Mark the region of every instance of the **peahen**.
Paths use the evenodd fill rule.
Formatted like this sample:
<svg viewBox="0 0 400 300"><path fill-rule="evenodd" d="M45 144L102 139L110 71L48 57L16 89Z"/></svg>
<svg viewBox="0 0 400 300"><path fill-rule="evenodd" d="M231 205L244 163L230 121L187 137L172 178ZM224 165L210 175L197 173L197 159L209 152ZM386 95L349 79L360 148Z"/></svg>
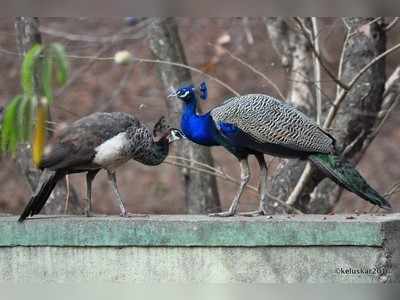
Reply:
<svg viewBox="0 0 400 300"><path fill-rule="evenodd" d="M264 215L267 196L266 190L267 170L264 154L288 158L296 158L310 161L327 176L344 188L358 195L362 198L382 208L391 209L390 204L376 191L372 188L351 164L336 153L334 137L322 129L305 115L291 106L269 96L261 94L250 94L231 98L207 113L200 115L196 111L197 102L195 89L192 85L179 88L169 96L178 98L184 102L183 112L181 118L181 129L186 137L197 144L208 146L222 146L234 155L240 161L241 175L241 182L240 187L228 211L211 214L211 216L233 216L239 212L239 199L250 177L250 171L248 163L248 155L255 155L261 170L260 175L260 203L258 211L246 215ZM200 98L207 99L207 87L203 82L200 87Z"/></svg>
<svg viewBox="0 0 400 300"><path fill-rule="evenodd" d="M127 216L128 214L118 190L115 173L117 168L131 159L135 160L144 164L154 166L164 161L169 151L169 144L184 137L180 130L169 128L163 117L154 126L153 132L130 114L119 112L111 113L95 113L79 119L63 130L59 136L55 137L56 141L47 150L39 167L43 170L39 184L35 192L19 218L20 222L24 221L28 216L32 216L40 212L58 181L68 174L74 173L87 172L86 179L87 183L86 214L90 216L91 206L91 188L92 182L97 173L102 169L107 170L109 180L112 184L112 189L121 211L121 216Z"/></svg>

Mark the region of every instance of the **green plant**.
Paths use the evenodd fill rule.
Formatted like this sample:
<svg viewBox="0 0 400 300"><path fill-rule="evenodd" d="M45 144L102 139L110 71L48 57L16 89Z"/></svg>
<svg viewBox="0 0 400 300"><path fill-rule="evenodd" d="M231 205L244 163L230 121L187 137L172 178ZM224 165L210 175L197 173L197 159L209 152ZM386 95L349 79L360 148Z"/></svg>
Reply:
<svg viewBox="0 0 400 300"><path fill-rule="evenodd" d="M55 78L60 86L66 85L69 75L69 63L63 46L57 43L46 45L36 44L27 52L23 60L21 71L21 78L22 94L15 96L8 104L5 108L3 120L0 128L1 132L0 137L0 152L15 154L18 144L26 142L31 142L32 148L32 155L34 163L38 165L41 159L46 139L46 124L48 120L48 110L54 99L53 92Z"/></svg>

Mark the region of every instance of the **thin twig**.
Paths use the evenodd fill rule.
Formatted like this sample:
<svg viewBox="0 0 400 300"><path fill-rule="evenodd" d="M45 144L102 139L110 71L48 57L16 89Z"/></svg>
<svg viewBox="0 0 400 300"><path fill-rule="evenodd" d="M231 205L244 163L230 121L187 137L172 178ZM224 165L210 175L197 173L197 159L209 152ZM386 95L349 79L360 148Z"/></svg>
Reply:
<svg viewBox="0 0 400 300"><path fill-rule="evenodd" d="M348 30L347 28L346 34L342 47L342 49L339 61L337 78L341 81L343 69L344 63L345 52L347 44L350 38L349 28ZM336 97L338 96L341 91L341 86L339 85L337 85L336 93Z"/></svg>
<svg viewBox="0 0 400 300"><path fill-rule="evenodd" d="M15 56L20 56L20 54L16 52L8 50L9 49L5 49L0 47L0 53L2 53Z"/></svg>
<svg viewBox="0 0 400 300"><path fill-rule="evenodd" d="M96 36L81 34L77 34L55 30L55 29L43 26L40 26L40 32L49 35L65 39L72 41L77 41L91 43L114 43L118 41L131 40L135 40L143 38L147 35L147 31L143 30L155 20L150 19L140 23L134 27L130 27L123 30L117 34L113 34L109 36ZM132 34L132 31L135 31L135 34Z"/></svg>
<svg viewBox="0 0 400 300"><path fill-rule="evenodd" d="M377 22L383 18L381 17L377 17L372 20L362 25L361 25L351 33L350 32L349 37L353 37L355 35L360 33L360 31L361 27L366 26L368 26Z"/></svg>
<svg viewBox="0 0 400 300"><path fill-rule="evenodd" d="M387 31L388 31L393 27L397 24L396 23L400 20L400 17L396 17L390 22L392 23L390 23L386 26L384 30Z"/></svg>
<svg viewBox="0 0 400 300"><path fill-rule="evenodd" d="M172 155L169 155L169 158L173 158L172 159L185 161L187 162L196 164L200 166L208 169L215 172L222 174L224 174L224 172L217 168L213 167L209 165L195 160L186 158L184 157Z"/></svg>
<svg viewBox="0 0 400 300"><path fill-rule="evenodd" d="M358 80L367 70L384 57L393 52L399 49L400 49L400 43L399 43L394 46L377 56L373 59L358 72L352 79L348 84L349 90L344 89L340 92L335 101L331 107L329 111L323 127L325 129L329 128L335 117L340 106L340 105L347 95L349 91L355 84Z"/></svg>
<svg viewBox="0 0 400 300"><path fill-rule="evenodd" d="M230 51L226 48L220 45L214 45L210 43L211 46L220 48L221 49L225 52L233 59L245 66L268 82L274 89L278 94L281 99L285 99L285 97L280 89L277 84L272 81L269 77L248 63L244 61L240 58L235 55Z"/></svg>
<svg viewBox="0 0 400 300"><path fill-rule="evenodd" d="M400 192L400 182L396 182L398 183L393 184L391 188L390 187L389 191L384 194L384 197L389 197L389 198L394 194Z"/></svg>
<svg viewBox="0 0 400 300"><path fill-rule="evenodd" d="M317 56L317 55L314 54L314 72L315 84L316 92L315 90L316 98L317 117L316 120L318 125L321 125L322 105L321 81L321 68L320 61ZM316 17L312 17L311 19L312 23L312 36L314 43L315 53L319 54L320 56L319 34L317 18Z"/></svg>
<svg viewBox="0 0 400 300"><path fill-rule="evenodd" d="M61 89L57 91L56 96L56 97L60 97L74 82L81 78L81 75L85 72L86 72L96 63L96 59L100 57L104 53L113 47L114 43L110 43L103 46L99 49L88 63L81 67L70 77L65 85Z"/></svg>
<svg viewBox="0 0 400 300"><path fill-rule="evenodd" d="M197 68L191 66L176 62L162 60L132 57L132 62L149 63L154 63L165 64L179 67L184 68L203 75L214 81L228 90L236 96L240 96L240 94L234 89L226 83L219 79ZM68 55L69 58L78 59L91 59L101 61L114 61L114 57L100 57L84 56L72 55Z"/></svg>
<svg viewBox="0 0 400 300"><path fill-rule="evenodd" d="M246 36L247 41L249 45L253 45L254 44L254 40L249 24L249 18L247 17L243 17L242 20L243 25L245 34Z"/></svg>
<svg viewBox="0 0 400 300"><path fill-rule="evenodd" d="M311 163L307 162L303 172L302 173L296 185L286 201L286 204L292 207L295 203L299 197L308 181L309 177L310 177L312 172Z"/></svg>
<svg viewBox="0 0 400 300"><path fill-rule="evenodd" d="M375 124L373 128L370 133L365 140L363 145L362 152L365 152L378 134L383 126L385 122L389 117L391 113L399 103L400 95L400 67L397 67L386 82L385 85L384 99L381 106L381 110L379 112L376 116Z"/></svg>
<svg viewBox="0 0 400 300"><path fill-rule="evenodd" d="M180 163L178 162L167 159L162 163L164 163L180 167L184 167L198 172L208 174L239 185L240 181L237 180L231 176L225 173L223 174L215 172L219 170L213 168L210 166L208 166L214 170L214 171L212 171L205 169ZM298 214L303 214L301 211L291 206L289 206L283 201L272 195L271 196L268 192L268 197L286 207L290 210L295 212ZM258 189L255 187L251 185L246 185L246 188L257 193L258 193Z"/></svg>
<svg viewBox="0 0 400 300"><path fill-rule="evenodd" d="M300 18L296 17L294 19L298 25L299 25L310 45L313 52L320 62L321 65L331 79L337 84L341 86L341 87L346 90L350 88L349 87L335 76L325 64L322 59L321 57L314 47L312 41L309 36L308 31L308 30L305 26Z"/></svg>
<svg viewBox="0 0 400 300"><path fill-rule="evenodd" d="M113 101L114 103L115 98L119 96L124 88L126 87L129 82L129 79L134 65L132 64L128 66L128 68L120 81L117 87L113 89L113 91L109 99L99 107L96 108L96 111L104 111L110 109L112 106Z"/></svg>

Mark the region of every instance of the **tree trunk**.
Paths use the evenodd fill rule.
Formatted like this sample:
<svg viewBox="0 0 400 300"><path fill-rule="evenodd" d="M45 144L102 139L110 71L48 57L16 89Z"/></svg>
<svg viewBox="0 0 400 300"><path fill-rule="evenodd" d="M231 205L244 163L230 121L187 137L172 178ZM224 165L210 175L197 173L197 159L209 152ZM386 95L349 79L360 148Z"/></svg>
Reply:
<svg viewBox="0 0 400 300"><path fill-rule="evenodd" d="M215 212L220 210L220 204L217 187L216 180L214 176L199 173L188 168L181 168L180 171L183 177L185 193L185 201L188 213L194 214L199 213ZM154 21L149 36L151 50L156 59L187 64L186 59L178 31L178 27L174 18L168 18ZM170 92L183 84L188 84L192 82L191 75L189 70L165 64L157 64L158 73L166 92ZM177 144L178 149L177 152L178 156L210 165L214 165L212 156L209 148L194 144L187 140ZM173 99L166 99L166 103L171 124L179 128L179 123L182 106L181 100Z"/></svg>
<svg viewBox="0 0 400 300"><path fill-rule="evenodd" d="M333 132L337 140L338 148L342 151L346 149L346 158L357 164L364 153L363 148L365 143L374 127L384 99L385 79L385 60L382 59L370 68L358 81L347 96L339 110L333 126ZM368 24L374 18L367 18L350 17L342 19L347 25L350 33L357 33L351 37L345 46L343 63L341 67L342 71L341 81L347 83L366 65L374 58L386 50L386 34L384 29L385 25L381 22L376 22ZM342 190L329 180L325 180L316 187L316 181L311 186L313 192L312 197L301 203L309 212L317 212L326 213L332 211L339 200Z"/></svg>
<svg viewBox="0 0 400 300"><path fill-rule="evenodd" d="M281 18L271 17L264 20L272 42L272 44L281 59L281 64L288 69L289 73L290 83L288 89L287 103L291 104L311 118L315 117L315 89L313 83L314 72L313 57L313 53L308 41L302 32L291 28L290 24L287 19ZM285 159L278 165L276 171L270 176L269 185L271 194L285 201L293 189L302 173L305 166L305 161L289 160ZM286 212L286 207L278 206L276 202L270 201L267 208L269 212L281 213Z"/></svg>
<svg viewBox="0 0 400 300"><path fill-rule="evenodd" d="M336 138L339 151L346 149L345 157L355 163L359 161L365 147L364 141L368 138L375 125L377 116L381 109L385 80L385 63L383 59L368 70L359 80L346 97L339 110L331 130ZM386 39L382 24L378 22L370 23L371 18L344 18L350 33L355 33L344 47L341 82L347 83L367 64L375 57L385 51ZM328 213L336 206L342 191L336 184L329 180L325 180L321 173L314 169L311 176L295 206L307 213ZM300 175L297 171L299 166L303 168L304 163L294 162L279 167L274 184L279 186L278 192L272 191L282 199L286 200L295 186ZM271 37L278 45L288 39L283 36L271 35ZM273 211L285 211L284 207L272 207ZM329 103L324 103L324 107L329 107ZM305 112L310 116L310 111Z"/></svg>
<svg viewBox="0 0 400 300"><path fill-rule="evenodd" d="M38 18L32 17L17 17L15 23L17 42L17 47L21 57L21 63L24 55L31 49L31 47L35 44L42 42L39 27L39 22ZM16 161L21 173L23 174L33 191L35 190L40 178L41 172L32 165L31 149L29 144L24 144L19 147L17 154ZM42 211L42 213L51 214L63 214L65 211L65 203L67 196L66 180L64 179L58 183ZM69 195L68 212L74 214L82 213L82 209L80 208L78 196L71 185ZM40 97L40 89L36 87L39 85L36 83L35 93L38 98ZM38 77L36 81L40 80Z"/></svg>

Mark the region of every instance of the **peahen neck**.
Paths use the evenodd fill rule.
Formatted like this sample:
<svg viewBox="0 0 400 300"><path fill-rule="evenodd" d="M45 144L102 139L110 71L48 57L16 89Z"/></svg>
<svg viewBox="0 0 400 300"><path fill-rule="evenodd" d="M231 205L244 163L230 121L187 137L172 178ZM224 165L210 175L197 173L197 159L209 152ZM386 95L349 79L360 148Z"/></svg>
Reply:
<svg viewBox="0 0 400 300"><path fill-rule="evenodd" d="M216 132L214 123L209 113L202 115L197 115L197 100L194 94L189 101L186 101L184 105L183 112L181 119L181 128L187 138L196 143L202 145L208 146L212 146L219 145L215 138L215 132Z"/></svg>
<svg viewBox="0 0 400 300"><path fill-rule="evenodd" d="M150 165L153 166L161 164L165 159L167 156L169 152L169 144L166 138L162 138L162 139L156 142L153 141L139 153L136 153L134 159L146 165Z"/></svg>

